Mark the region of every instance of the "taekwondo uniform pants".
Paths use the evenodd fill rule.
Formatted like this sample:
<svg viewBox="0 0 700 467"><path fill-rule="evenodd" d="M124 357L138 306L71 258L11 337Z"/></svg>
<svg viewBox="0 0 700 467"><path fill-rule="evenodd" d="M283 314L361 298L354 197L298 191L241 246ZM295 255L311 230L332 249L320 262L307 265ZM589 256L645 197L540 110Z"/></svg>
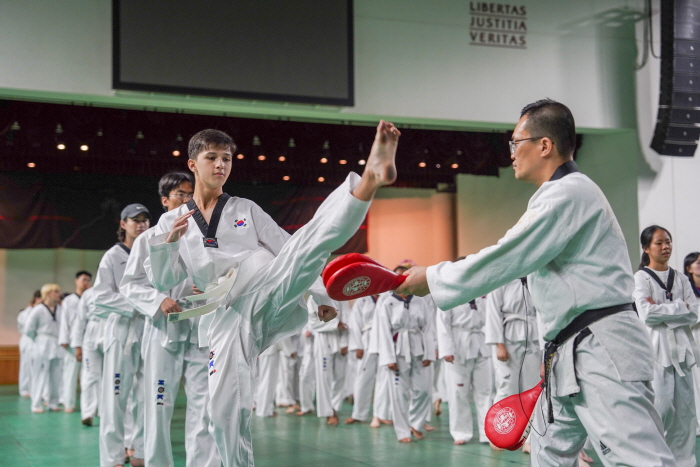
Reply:
<svg viewBox="0 0 700 467"><path fill-rule="evenodd" d="M277 405L284 406L291 406L296 404L298 399L298 390L299 384L298 380L299 366L299 360L297 356L293 358L280 352L279 374L279 378L276 390L276 399Z"/></svg>
<svg viewBox="0 0 700 467"><path fill-rule="evenodd" d="M213 426L213 432L224 466L253 466L252 438L250 426L254 383L254 368L258 355L268 347L300 330L308 320L308 312L300 300L318 278L331 252L342 246L358 229L365 217L370 203L361 201L351 195L351 190L359 181L359 176L351 173L346 181L323 202L310 222L296 232L287 242L277 256L264 266L250 279L245 290L227 305L222 305L216 311L209 328L210 358L209 392L211 397L208 408Z"/></svg>
<svg viewBox="0 0 700 467"><path fill-rule="evenodd" d="M58 408L60 393L61 369L61 358L57 357L52 359L47 358L34 352L32 359L33 364L32 375L31 398L31 404L32 410L38 410L43 409L42 400L46 400L47 406L50 411Z"/></svg>
<svg viewBox="0 0 700 467"><path fill-rule="evenodd" d="M257 417L269 417L273 416L275 405L275 394L279 376L280 356L280 352L278 346L273 346L276 350L269 354L260 355L258 358L258 369L259 373L257 383L257 387L256 408L255 412Z"/></svg>
<svg viewBox="0 0 700 467"><path fill-rule="evenodd" d="M655 373L652 385L654 392L654 405L661 415L666 441L674 456L678 467L693 467L697 465L695 453L696 436L695 431L697 425L694 395L694 383L691 370L686 365L683 361L679 365L685 375L681 377L672 365L665 368L655 362Z"/></svg>
<svg viewBox="0 0 700 467"><path fill-rule="evenodd" d="M398 371L393 371L386 367L382 369L388 372L391 379L390 388L391 411L397 439L411 438L410 427L417 431L422 431L431 407L432 374L428 367L423 366L423 356L412 357L410 362L406 362L403 356L397 356Z"/></svg>
<svg viewBox="0 0 700 467"><path fill-rule="evenodd" d="M314 410L315 378L315 367L313 347L313 341L310 345L305 344L304 353L302 357L302 361L299 372L299 395L301 411L304 413L310 412Z"/></svg>
<svg viewBox="0 0 700 467"><path fill-rule="evenodd" d="M355 378L350 379L354 382L354 388L353 392L354 398L354 402L352 414L352 419L364 421L368 420L370 412L370 406L372 399L372 391L374 388L377 374L378 354L371 354L365 350L363 357L359 362ZM350 352L350 359L355 358L354 352Z"/></svg>
<svg viewBox="0 0 700 467"><path fill-rule="evenodd" d="M95 350L83 348L83 363L81 366L81 377L80 381L81 389L80 401L81 409L81 419L83 420L97 416L102 382L103 362L103 348L100 343Z"/></svg>
<svg viewBox="0 0 700 467"><path fill-rule="evenodd" d="M471 406L472 393L476 408L479 436L479 441L483 443L489 442L484 430L484 421L487 413L492 404L493 390L493 372L491 358L482 356L472 359L462 360L456 357L453 363L443 362L442 369L445 373L447 394L448 400L450 433L454 440L470 441L473 437L473 422Z"/></svg>
<svg viewBox="0 0 700 467"><path fill-rule="evenodd" d="M200 348L197 343L183 342L170 342L166 348L161 343L161 332L153 326L146 325L143 342L144 378L144 410L145 416L144 437L145 465L155 467L174 467L171 439L171 422L181 379L184 379L184 388L187 399L185 418L185 447L187 467L219 467L221 462L214 440L208 431L210 421L206 406L209 399L207 381L208 347Z"/></svg>
<svg viewBox="0 0 700 467"><path fill-rule="evenodd" d="M341 409L344 396L344 390L345 374L347 362L347 355L341 355L340 351L327 355L318 355L318 349L316 349L315 361L316 385L316 395L317 417L330 417Z"/></svg>
<svg viewBox="0 0 700 467"><path fill-rule="evenodd" d="M343 398L354 397L355 380L358 372L359 364L361 360L358 360L355 355L355 352L348 351L346 355L346 369L344 379Z"/></svg>
<svg viewBox="0 0 700 467"><path fill-rule="evenodd" d="M21 334L19 345L20 357L19 382L19 392L21 396L31 395L31 382L32 360L31 349L32 341L27 335Z"/></svg>
<svg viewBox="0 0 700 467"><path fill-rule="evenodd" d="M662 435L663 431L661 419L654 405L654 395L650 381L622 382L615 368L602 345L597 340L593 333L579 342L576 353L576 379L581 391L574 396L552 397L554 424L547 423L547 403L543 393L534 409L533 427L530 433L531 445L531 467L574 467L578 465L578 456L588 436L604 466L655 467L669 467L677 465Z"/></svg>
<svg viewBox="0 0 700 467"><path fill-rule="evenodd" d="M75 359L75 348L69 347L64 349L63 364L63 385L62 383L64 409L69 410L74 409L76 401L78 376L82 364Z"/></svg>
<svg viewBox="0 0 700 467"><path fill-rule="evenodd" d="M135 426L130 433L126 433L125 426L127 407L127 403L134 387L135 377L140 365L140 343L135 343L126 348L119 340L114 339L105 351L104 358L103 375L100 394L100 457L101 467L111 467L125 463L125 447L130 447L135 450L134 456L138 458L144 458L142 437L143 433L143 411L140 416L132 417ZM134 436L141 435L141 439L134 440Z"/></svg>
<svg viewBox="0 0 700 467"><path fill-rule="evenodd" d="M373 416L383 420L393 420L391 402L391 397L390 393L391 389L391 381L393 374L387 367L379 367L377 364L376 380L374 389L373 408ZM377 358L378 363L378 354L374 354Z"/></svg>
<svg viewBox="0 0 700 467"><path fill-rule="evenodd" d="M533 344L528 344L529 348L527 353L525 353L525 342L506 342L505 345L509 355L509 359L505 362L498 360L495 351L492 352L492 357L494 372L496 391L494 398L495 403L509 396L523 392L532 388L540 381L540 366L542 362L542 358L541 351L537 350L533 352Z"/></svg>

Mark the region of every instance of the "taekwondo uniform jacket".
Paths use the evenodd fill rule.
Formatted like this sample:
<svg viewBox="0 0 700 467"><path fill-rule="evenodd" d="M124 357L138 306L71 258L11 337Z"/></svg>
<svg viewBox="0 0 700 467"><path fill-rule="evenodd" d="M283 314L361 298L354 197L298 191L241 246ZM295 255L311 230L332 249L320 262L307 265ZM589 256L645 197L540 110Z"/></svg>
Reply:
<svg viewBox="0 0 700 467"><path fill-rule="evenodd" d="M422 356L423 360L435 361L435 319L432 301L427 297L410 296L410 302L403 301L392 294L384 299L376 310L378 326L379 366L386 366L395 362L400 358L410 361L414 357Z"/></svg>
<svg viewBox="0 0 700 467"><path fill-rule="evenodd" d="M536 314L529 291L520 279L516 279L488 294L486 301L486 312L485 335L487 344L527 342L529 349L539 349L538 326Z"/></svg>
<svg viewBox="0 0 700 467"><path fill-rule="evenodd" d="M45 304L41 303L31 310L26 327L26 335L33 340L32 349L33 354L48 360L61 358L63 354L63 349L59 346L58 341L59 327L58 323L62 312L61 306L57 304L53 315Z"/></svg>
<svg viewBox="0 0 700 467"><path fill-rule="evenodd" d="M480 357L491 357L491 348L486 345L484 334L486 298L480 297L475 300L474 307L469 303L445 311L438 309L436 323L439 358L452 355L462 363Z"/></svg>

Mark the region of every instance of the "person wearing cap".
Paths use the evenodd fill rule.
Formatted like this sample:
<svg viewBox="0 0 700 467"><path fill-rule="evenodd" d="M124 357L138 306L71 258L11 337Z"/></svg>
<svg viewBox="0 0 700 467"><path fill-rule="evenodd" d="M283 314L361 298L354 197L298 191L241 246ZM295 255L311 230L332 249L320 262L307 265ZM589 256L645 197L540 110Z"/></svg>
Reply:
<svg viewBox="0 0 700 467"><path fill-rule="evenodd" d="M205 337L210 346L209 382L211 430L225 466L253 466L251 423L255 366L258 355L269 347L300 330L309 319L301 297L308 291L319 305L318 318L329 322L337 313L320 280L320 274L331 252L341 247L358 229L377 190L394 182L396 175L394 159L400 132L390 123L382 121L378 125L375 139L362 176L352 173L321 205L311 220L290 237L261 208L251 201L225 194L222 188L230 174L236 146L228 135L217 130L203 130L190 140L188 166L196 178L194 197L188 204L165 214L159 220L156 236L149 240L150 254L146 266L155 287L162 291L169 290L190 276L198 288L205 291L208 303L191 311L204 314L200 324L200 345Z"/></svg>
<svg viewBox="0 0 700 467"><path fill-rule="evenodd" d="M142 344L144 391L144 411L145 419L144 434L145 466L170 467L174 465L170 432L175 402L182 379L187 400L187 409L185 417L185 447L187 467L218 467L222 464L213 438L208 431L209 419L206 407L208 400L207 370L209 350L208 346L200 346L198 336L199 317L175 322L168 322L168 314L180 312L184 308L191 308L183 298L192 294L192 280L186 280L166 292L160 292L151 285L144 266L149 254L148 242L156 233L154 227L147 230L135 240L120 285L120 291L146 319ZM176 209L191 199L195 181L190 172L169 172L159 180L159 192L162 204L166 212Z"/></svg>
<svg viewBox="0 0 700 467"><path fill-rule="evenodd" d="M105 319L104 342L103 381L100 394L100 467L123 466L126 461L125 448L129 451L132 467L143 466L144 449L143 442L143 402L141 346L145 318L136 312L135 306L118 291L134 241L150 226L150 214L147 208L140 203L127 205L121 212L117 243L104 254L99 265L94 288L95 313ZM133 421L133 426L127 426L126 421L127 406Z"/></svg>

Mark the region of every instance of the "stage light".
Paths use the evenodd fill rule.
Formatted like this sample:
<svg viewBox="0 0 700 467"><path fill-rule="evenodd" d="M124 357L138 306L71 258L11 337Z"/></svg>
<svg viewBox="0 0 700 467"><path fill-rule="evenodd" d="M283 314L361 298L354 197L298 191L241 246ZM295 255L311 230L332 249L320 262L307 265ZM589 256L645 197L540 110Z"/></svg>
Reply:
<svg viewBox="0 0 700 467"><path fill-rule="evenodd" d="M282 162L286 161L286 157L284 156L279 156L278 160L281 162Z"/></svg>
<svg viewBox="0 0 700 467"><path fill-rule="evenodd" d="M80 150L86 152L84 151L88 151L89 147L86 145L81 145L80 148Z"/></svg>
<svg viewBox="0 0 700 467"><path fill-rule="evenodd" d="M266 160L266 156L261 154L261 155L258 156L258 160L262 161Z"/></svg>
<svg viewBox="0 0 700 467"><path fill-rule="evenodd" d="M285 181L289 181L290 179L290 177L286 175L284 177L283 175L283 180Z"/></svg>
<svg viewBox="0 0 700 467"><path fill-rule="evenodd" d="M320 159L320 163L324 164L328 162L328 159L324 157Z"/></svg>
<svg viewBox="0 0 700 467"><path fill-rule="evenodd" d="M62 143L60 143L57 145L57 149L61 150L65 150L66 149L66 145Z"/></svg>
<svg viewBox="0 0 700 467"><path fill-rule="evenodd" d="M178 150L174 150L172 153L173 156L177 157L181 155L181 152Z"/></svg>
<svg viewBox="0 0 700 467"><path fill-rule="evenodd" d="M37 165L33 162L29 162L27 165L27 167L31 168L35 168L36 166Z"/></svg>
<svg viewBox="0 0 700 467"><path fill-rule="evenodd" d="M325 180L325 178L323 177L319 177L318 180L318 182L324 182Z"/></svg>
<svg viewBox="0 0 700 467"><path fill-rule="evenodd" d="M362 159L358 161L358 164L362 166L364 166L366 163L367 162L363 159Z"/></svg>
<svg viewBox="0 0 700 467"><path fill-rule="evenodd" d="M237 159L241 160L244 159L245 156L241 153L240 152L237 156Z"/></svg>
<svg viewBox="0 0 700 467"><path fill-rule="evenodd" d="M340 161L339 159L339 164L342 165L346 165L347 163L347 161L342 159Z"/></svg>

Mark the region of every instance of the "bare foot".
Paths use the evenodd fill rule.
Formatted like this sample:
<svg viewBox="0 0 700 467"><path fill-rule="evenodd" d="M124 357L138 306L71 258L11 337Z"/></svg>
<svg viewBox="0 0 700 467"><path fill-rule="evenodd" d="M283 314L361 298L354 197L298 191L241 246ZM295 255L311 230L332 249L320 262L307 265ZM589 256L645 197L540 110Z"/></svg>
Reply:
<svg viewBox="0 0 700 467"><path fill-rule="evenodd" d="M349 418L348 418L343 422L346 424L363 423L359 420L357 420L351 417Z"/></svg>
<svg viewBox="0 0 700 467"><path fill-rule="evenodd" d="M418 439L423 439L424 436L423 433L411 427L410 429L412 434Z"/></svg>
<svg viewBox="0 0 700 467"><path fill-rule="evenodd" d="M135 457L131 457L130 461L131 467L143 467L145 466L144 459L137 458Z"/></svg>
<svg viewBox="0 0 700 467"><path fill-rule="evenodd" d="M273 411L271 415L268 417L271 417L269 418L274 417L278 415L278 412L277 411Z"/></svg>
<svg viewBox="0 0 700 467"><path fill-rule="evenodd" d="M389 425L393 425L393 421L389 420L379 419L380 423L382 424Z"/></svg>
<svg viewBox="0 0 700 467"><path fill-rule="evenodd" d="M423 427L424 427L425 431L430 432L434 431L435 429L435 428L427 423L425 423Z"/></svg>
<svg viewBox="0 0 700 467"><path fill-rule="evenodd" d="M68 409L64 409L64 412L67 413L73 413L74 411L74 409L66 408Z"/></svg>
<svg viewBox="0 0 700 467"><path fill-rule="evenodd" d="M466 444L466 441L464 440L456 440L452 443L455 445L462 445Z"/></svg>
<svg viewBox="0 0 700 467"><path fill-rule="evenodd" d="M411 443L412 441L412 440L409 436L408 438L405 438L399 439L400 444L401 443Z"/></svg>
<svg viewBox="0 0 700 467"><path fill-rule="evenodd" d="M327 418L327 423L328 425L332 425L334 426L339 424L339 420L336 414L333 416Z"/></svg>
<svg viewBox="0 0 700 467"><path fill-rule="evenodd" d="M44 413L44 409L42 408L38 409L32 409L32 413L41 414L39 413Z"/></svg>
<svg viewBox="0 0 700 467"><path fill-rule="evenodd" d="M441 405L442 401L443 400L439 399L434 402L434 413L436 416L440 416L442 414L442 410Z"/></svg>
<svg viewBox="0 0 700 467"><path fill-rule="evenodd" d="M297 404L295 404L288 407L285 412L287 414L292 414L301 409L299 405Z"/></svg>
<svg viewBox="0 0 700 467"><path fill-rule="evenodd" d="M370 427L373 428L378 428L381 426L380 419L376 417L373 417L372 422L371 420Z"/></svg>
<svg viewBox="0 0 700 467"><path fill-rule="evenodd" d="M308 414L312 413L312 411L309 411L305 412L301 410L298 410L295 414L295 415L300 416L304 416Z"/></svg>
<svg viewBox="0 0 700 467"><path fill-rule="evenodd" d="M531 451L531 447L530 443L526 443L528 442L524 443L522 447L522 452L524 453L528 453L528 455Z"/></svg>
<svg viewBox="0 0 700 467"><path fill-rule="evenodd" d="M397 174L395 163L396 150L400 133L399 131L392 123L381 120L378 125L374 141L363 173L361 182L357 185L353 191L354 196L363 201L370 201L378 188L389 185L395 182Z"/></svg>
<svg viewBox="0 0 700 467"><path fill-rule="evenodd" d="M578 457L581 460L586 463L593 463L595 462L594 459L587 455L584 450L581 450Z"/></svg>
<svg viewBox="0 0 700 467"><path fill-rule="evenodd" d="M127 457L131 457L133 456L135 451L132 449L126 449L126 455Z"/></svg>
<svg viewBox="0 0 700 467"><path fill-rule="evenodd" d="M504 451L504 449L502 448L500 448L494 445L493 443L489 442L490 447L491 445L492 450L497 451Z"/></svg>

